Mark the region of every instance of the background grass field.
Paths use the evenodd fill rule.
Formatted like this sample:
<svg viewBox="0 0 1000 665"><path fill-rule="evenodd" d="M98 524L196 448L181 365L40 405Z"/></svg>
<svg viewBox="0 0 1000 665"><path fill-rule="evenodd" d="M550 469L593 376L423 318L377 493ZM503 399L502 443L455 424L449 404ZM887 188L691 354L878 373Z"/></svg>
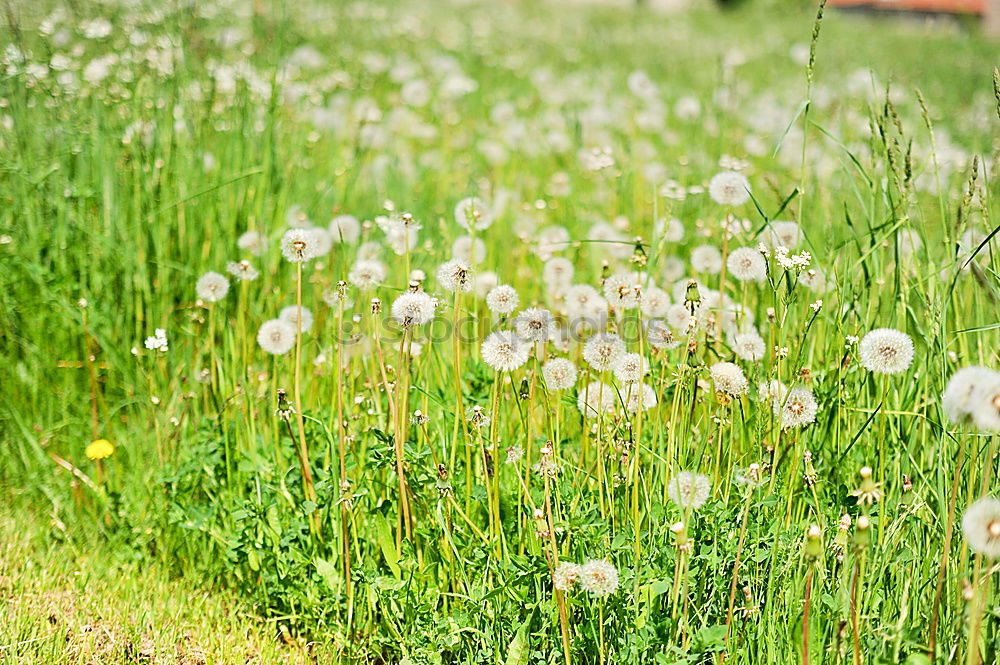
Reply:
<svg viewBox="0 0 1000 665"><path fill-rule="evenodd" d="M939 402L954 369L972 364L1000 368L995 198L999 99L992 83L1000 47L960 28L817 13L809 4L752 2L732 12L698 9L669 14L550 3L82 3L8 6L0 86L0 386L0 493L0 663L457 662L856 663L997 662L1000 630L991 561L968 550L959 532L945 546L954 483L956 514L995 487L998 435L949 424ZM539 367L549 354L579 360L580 343L551 343L515 372L497 375L480 359L479 338L498 323L477 292L455 299L434 277L462 233L452 211L467 195L486 199L497 214L475 268L517 288L522 306L562 307L544 276L543 229L564 226L572 241L555 249L576 267L574 281L599 287L604 276L641 266L668 293L686 276L727 293L754 315L769 352L760 362L742 363L752 386L743 399L719 399L705 368L734 354L710 324L660 354L634 336L628 349L649 356L658 406L644 413L582 419L575 392L546 390ZM380 248L390 276L373 292L349 286L344 309L324 297L347 277L364 241L385 242L376 222L302 270L302 303L316 316L297 353L269 356L255 342L259 325L296 301L297 272L277 248L287 226L349 213L363 221L406 210L422 223L417 246L401 255ZM755 247L767 222L794 219L826 287L775 269L763 285L744 285L690 268L691 249L706 244ZM384 319L414 269L424 270L444 330L457 318L473 319L474 342L443 334L406 361ZM917 361L901 376L878 376L861 367L849 338L879 327L899 328L914 338ZM621 574L617 592L605 598L552 592L553 547L561 560L609 559ZM782 432L756 388L772 379L810 386L821 406L815 424ZM261 273L213 305L197 297L198 277L248 258ZM711 499L694 515L666 499L667 482L680 470L700 471L712 480ZM717 205L702 191L714 173L735 165L750 179L754 199L734 209ZM303 417L309 453L303 466L297 430L276 415L278 387L286 389ZM396 453L403 455L414 514L409 531L402 522ZM852 497L867 464L882 495L871 506ZM548 480L532 470L549 440L560 472ZM263 234L270 247L257 257L236 246L248 229ZM764 465L767 481L754 490L737 481L752 462ZM111 440L115 453L97 464L84 451L93 439ZM673 217L686 227L683 240L667 240L655 221ZM871 536L838 527L844 514L871 519ZM802 544L813 523L822 531L822 554L810 557ZM158 354L142 344L164 327L171 349ZM478 405L495 421L481 431L464 419ZM930 636L934 601L944 551L939 624ZM681 550L670 525L681 521L694 548ZM642 322L627 312L614 321L622 332ZM429 421L404 426L415 408ZM512 445L525 457L504 465Z"/></svg>

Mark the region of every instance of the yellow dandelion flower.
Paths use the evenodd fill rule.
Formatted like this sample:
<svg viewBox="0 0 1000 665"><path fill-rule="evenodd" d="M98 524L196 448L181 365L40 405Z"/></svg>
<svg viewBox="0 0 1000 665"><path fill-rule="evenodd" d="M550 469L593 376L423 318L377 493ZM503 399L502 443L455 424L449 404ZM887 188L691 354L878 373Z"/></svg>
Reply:
<svg viewBox="0 0 1000 665"><path fill-rule="evenodd" d="M90 443L86 448L86 456L92 460L100 460L111 456L114 451L114 446L110 441L103 439L97 439Z"/></svg>

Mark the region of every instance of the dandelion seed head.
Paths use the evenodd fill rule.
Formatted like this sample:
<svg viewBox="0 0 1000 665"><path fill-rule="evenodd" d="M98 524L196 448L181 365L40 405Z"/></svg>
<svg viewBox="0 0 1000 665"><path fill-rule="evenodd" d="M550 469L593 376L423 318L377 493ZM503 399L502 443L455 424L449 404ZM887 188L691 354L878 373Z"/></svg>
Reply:
<svg viewBox="0 0 1000 665"><path fill-rule="evenodd" d="M228 292L230 285L229 280L221 274L213 271L204 274L196 283L196 292L198 297L205 301L213 303L220 301Z"/></svg>
<svg viewBox="0 0 1000 665"><path fill-rule="evenodd" d="M441 287L450 292L468 292L472 290L474 279L473 271L467 263L456 259L452 259L440 265L437 271L437 280Z"/></svg>
<svg viewBox="0 0 1000 665"><path fill-rule="evenodd" d="M773 404L774 413L780 420L782 429L805 426L815 421L818 410L818 405L812 391L803 387L796 387L791 389L781 401L775 400Z"/></svg>
<svg viewBox="0 0 1000 665"><path fill-rule="evenodd" d="M672 331L668 325L662 321L656 320L652 320L647 323L646 331L647 341L656 350L676 348L681 343L674 335Z"/></svg>
<svg viewBox="0 0 1000 665"><path fill-rule="evenodd" d="M279 319L288 323L292 326L293 330L298 330L300 314L301 309L301 333L305 333L309 331L313 325L314 319L312 312L308 308L292 305L283 308L279 314Z"/></svg>
<svg viewBox="0 0 1000 665"><path fill-rule="evenodd" d="M460 201L456 206L454 212L456 223L469 230L475 230L479 231L484 230L490 226L493 222L493 215L486 203L477 197L470 197Z"/></svg>
<svg viewBox="0 0 1000 665"><path fill-rule="evenodd" d="M433 320L437 303L433 298L423 291L407 292L400 295L393 301L391 309L392 316L402 327L409 327L426 324Z"/></svg>
<svg viewBox="0 0 1000 665"><path fill-rule="evenodd" d="M555 569L552 576L554 588L562 592L566 592L571 591L579 579L581 565L570 562L561 562Z"/></svg>
<svg viewBox="0 0 1000 665"><path fill-rule="evenodd" d="M288 352L295 345L296 331L293 325L285 320L273 319L262 324L258 330L257 341L260 346L265 352L276 355L282 355Z"/></svg>
<svg viewBox="0 0 1000 665"><path fill-rule="evenodd" d="M655 286L651 286L642 290L640 297L640 310L643 316L648 319L656 319L663 318L671 304L671 300L670 295L665 291Z"/></svg>
<svg viewBox="0 0 1000 665"><path fill-rule="evenodd" d="M722 256L719 250L715 247L711 245L702 245L693 249L690 256L690 263L693 270L698 273L717 274L721 271L723 265Z"/></svg>
<svg viewBox="0 0 1000 665"><path fill-rule="evenodd" d="M740 247L732 251L727 260L727 269L734 278L740 281L755 281L760 282L766 280L766 260L757 249L748 247Z"/></svg>
<svg viewBox="0 0 1000 665"><path fill-rule="evenodd" d="M595 418L600 415L613 413L617 404L617 393L613 387L599 381L595 381L588 384L579 391L577 401L578 409L585 418Z"/></svg>
<svg viewBox="0 0 1000 665"><path fill-rule="evenodd" d="M360 238L361 226L359 221L354 215L345 214L334 217L329 223L327 229L332 242L350 244L354 244Z"/></svg>
<svg viewBox="0 0 1000 665"><path fill-rule="evenodd" d="M527 360L531 349L530 344L518 336L514 330L505 330L492 333L483 341L480 351L483 361L498 372L510 372L522 366Z"/></svg>
<svg viewBox="0 0 1000 665"><path fill-rule="evenodd" d="M994 375L983 380L974 390L971 399L971 413L974 424L982 431L1000 432L1000 373L994 373Z"/></svg>
<svg viewBox="0 0 1000 665"><path fill-rule="evenodd" d="M708 191L712 200L721 205L737 206L747 202L750 198L750 184L746 177L734 171L723 171L713 176L709 184Z"/></svg>
<svg viewBox="0 0 1000 665"><path fill-rule="evenodd" d="M668 498L681 509L697 510L705 504L711 495L711 485L709 480L706 476L689 471L680 471L670 479L667 489Z"/></svg>
<svg viewBox="0 0 1000 665"><path fill-rule="evenodd" d="M604 371L611 370L626 351L625 344L618 335L608 332L600 332L589 338L583 349L583 358L591 367L598 371Z"/></svg>
<svg viewBox="0 0 1000 665"><path fill-rule="evenodd" d="M587 561L579 568L578 581L581 588L597 597L603 597L613 594L619 586L619 574L617 568L607 560L599 559Z"/></svg>
<svg viewBox="0 0 1000 665"><path fill-rule="evenodd" d="M514 325L518 336L530 342L546 342L555 334L555 319L550 311L542 308L529 308L520 313L514 320Z"/></svg>
<svg viewBox="0 0 1000 665"><path fill-rule="evenodd" d="M643 280L642 276L634 272L628 273L617 273L609 276L605 281L603 287L604 298L614 307L619 310L625 310L634 308L638 306L641 289L640 286Z"/></svg>
<svg viewBox="0 0 1000 665"><path fill-rule="evenodd" d="M749 384L741 368L733 363L727 362L720 362L713 364L710 368L710 374L715 386L718 391L735 397L738 397L746 393Z"/></svg>
<svg viewBox="0 0 1000 665"><path fill-rule="evenodd" d="M286 260L295 263L306 262L321 255L320 252L322 241L313 229L295 228L287 230L281 241L281 251Z"/></svg>
<svg viewBox="0 0 1000 665"><path fill-rule="evenodd" d="M613 367L613 371L616 378L620 383L634 383L642 380L645 375L649 372L649 366L647 361L638 353L624 353L618 360Z"/></svg>
<svg viewBox="0 0 1000 665"><path fill-rule="evenodd" d="M733 335L730 342L730 345L733 351L740 359L752 362L756 362L764 358L766 351L766 345L763 339L756 331L751 330Z"/></svg>
<svg viewBox="0 0 1000 665"><path fill-rule="evenodd" d="M259 273L248 260L243 260L239 261L234 261L227 263L226 269L229 274L239 281L254 281L259 275Z"/></svg>
<svg viewBox="0 0 1000 665"><path fill-rule="evenodd" d="M914 346L910 336L898 330L887 328L880 328L868 332L862 339L859 345L859 356L861 364L870 371L883 374L898 374L906 371L912 362L914 355Z"/></svg>
<svg viewBox="0 0 1000 665"><path fill-rule="evenodd" d="M368 260L359 260L353 265L347 276L349 282L359 289L364 290L373 289L384 283L387 277L387 267L379 260L370 259Z"/></svg>
<svg viewBox="0 0 1000 665"><path fill-rule="evenodd" d="M974 551L982 554L993 560L1000 558L1000 500L991 496L987 496L975 502L969 506L962 518L962 530L970 548Z"/></svg>
<svg viewBox="0 0 1000 665"><path fill-rule="evenodd" d="M542 368L542 374L548 390L553 391L566 390L572 388L575 384L577 379L578 373L577 369L573 362L565 358L554 358L547 361Z"/></svg>
<svg viewBox="0 0 1000 665"><path fill-rule="evenodd" d="M253 231L247 231L240 236L237 241L238 248L249 253L254 256L259 256L263 254L266 248L266 242L259 232Z"/></svg>
<svg viewBox="0 0 1000 665"><path fill-rule="evenodd" d="M996 371L980 366L972 366L957 370L949 380L942 396L942 407L951 422L957 424L963 424L971 421L973 409L973 396L977 388L997 375Z"/></svg>
<svg viewBox="0 0 1000 665"><path fill-rule="evenodd" d="M486 296L486 303L491 312L499 314L509 314L517 309L519 302L519 296L516 290L512 287L505 284L494 286Z"/></svg>
<svg viewBox="0 0 1000 665"><path fill-rule="evenodd" d="M462 235L455 240L452 246L452 257L457 260L470 265L474 265L482 262L486 256L486 245L483 240L466 235Z"/></svg>

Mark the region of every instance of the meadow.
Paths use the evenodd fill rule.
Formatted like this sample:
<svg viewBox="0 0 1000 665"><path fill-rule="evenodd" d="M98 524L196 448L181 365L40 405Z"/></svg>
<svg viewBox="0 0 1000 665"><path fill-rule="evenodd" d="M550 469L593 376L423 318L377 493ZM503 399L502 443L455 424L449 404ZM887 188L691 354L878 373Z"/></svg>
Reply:
<svg viewBox="0 0 1000 665"><path fill-rule="evenodd" d="M966 25L898 22L838 14L807 2L750 1L726 12L707 6L666 14L552 2L82 1L7 4L0 67L0 663L373 663L850 665L1000 662L1000 469L1000 215L993 209L1000 154L1000 47Z"/></svg>

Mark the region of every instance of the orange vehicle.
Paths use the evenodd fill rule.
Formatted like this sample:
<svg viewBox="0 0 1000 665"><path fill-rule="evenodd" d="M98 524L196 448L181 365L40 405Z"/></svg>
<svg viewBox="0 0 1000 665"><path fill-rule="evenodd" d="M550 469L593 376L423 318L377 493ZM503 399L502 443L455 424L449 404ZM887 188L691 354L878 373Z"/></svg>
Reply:
<svg viewBox="0 0 1000 665"><path fill-rule="evenodd" d="M851 7L881 10L894 10L916 12L960 14L984 16L987 12L989 0L830 0L828 5L840 7Z"/></svg>

